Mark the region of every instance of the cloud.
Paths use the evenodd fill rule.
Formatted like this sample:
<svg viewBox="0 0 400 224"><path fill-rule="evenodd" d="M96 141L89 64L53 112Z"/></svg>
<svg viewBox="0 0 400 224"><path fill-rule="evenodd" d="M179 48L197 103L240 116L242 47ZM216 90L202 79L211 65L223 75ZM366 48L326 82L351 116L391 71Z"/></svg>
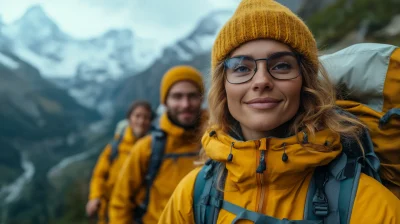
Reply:
<svg viewBox="0 0 400 224"><path fill-rule="evenodd" d="M170 0L166 1L162 0L97 0L70 0L66 1L62 0L0 0L0 5L7 5L7 7L0 7L0 15L3 15L3 19L5 23L9 23L18 18L31 6L39 3L49 15L59 25L61 29L73 36L81 38L86 38L99 35L113 28L128 28L133 30L135 34L143 38L159 39L162 43L169 43L185 35L193 29L199 20L213 10L224 8L235 8L241 0Z"/></svg>
<svg viewBox="0 0 400 224"><path fill-rule="evenodd" d="M177 36L182 36L191 31L199 20L213 10L228 7L236 7L238 0L221 0L217 1L213 0L170 0L166 1L154 0L148 0L144 1L138 0L129 1L119 0L81 0L83 1L91 3L93 7L100 7L104 9L106 13L116 13L127 21L131 21L133 29L140 35L147 37L161 37L166 41L174 39Z"/></svg>

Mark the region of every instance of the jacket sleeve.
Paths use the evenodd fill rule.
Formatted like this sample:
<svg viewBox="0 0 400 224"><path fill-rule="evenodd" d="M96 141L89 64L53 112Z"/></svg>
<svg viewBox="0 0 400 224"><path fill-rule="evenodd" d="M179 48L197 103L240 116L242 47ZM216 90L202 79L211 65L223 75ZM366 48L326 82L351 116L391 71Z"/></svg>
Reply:
<svg viewBox="0 0 400 224"><path fill-rule="evenodd" d="M353 207L350 223L363 223L376 224L380 223L389 224L400 224L400 200L391 192L376 180L364 174L361 174L359 184L357 191L356 196Z"/></svg>
<svg viewBox="0 0 400 224"><path fill-rule="evenodd" d="M145 137L137 142L133 147L128 158L124 163L123 167L120 172L113 190L109 207L109 212L110 224L131 224L133 220L133 211L138 204L136 196L142 185L148 162L151 152L150 145L151 147L151 138Z"/></svg>
<svg viewBox="0 0 400 224"><path fill-rule="evenodd" d="M108 144L102 152L99 157L96 164L92 174L92 177L90 183L90 189L89 200L99 198L99 199L106 195L106 183L110 167L110 163L109 158L111 151L111 145Z"/></svg>
<svg viewBox="0 0 400 224"><path fill-rule="evenodd" d="M201 167L195 169L185 176L178 185L168 202L159 220L158 224L194 224L193 202L194 186L195 181L197 176L200 171Z"/></svg>

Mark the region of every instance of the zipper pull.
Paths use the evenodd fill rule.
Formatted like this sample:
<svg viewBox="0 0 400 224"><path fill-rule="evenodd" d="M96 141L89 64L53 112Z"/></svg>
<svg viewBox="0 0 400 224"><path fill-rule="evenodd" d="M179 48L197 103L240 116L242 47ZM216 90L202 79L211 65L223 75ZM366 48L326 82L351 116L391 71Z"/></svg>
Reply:
<svg viewBox="0 0 400 224"><path fill-rule="evenodd" d="M230 152L227 158L227 161L230 162L233 160L232 147L233 149L234 143L233 141L231 144Z"/></svg>
<svg viewBox="0 0 400 224"><path fill-rule="evenodd" d="M282 145L284 150L283 153L282 157L282 161L286 163L288 160L288 156L285 151L286 149L286 143L283 143Z"/></svg>
<svg viewBox="0 0 400 224"><path fill-rule="evenodd" d="M256 171L258 173L263 173L266 169L265 154L265 150L262 150L261 152L260 161L258 167Z"/></svg>

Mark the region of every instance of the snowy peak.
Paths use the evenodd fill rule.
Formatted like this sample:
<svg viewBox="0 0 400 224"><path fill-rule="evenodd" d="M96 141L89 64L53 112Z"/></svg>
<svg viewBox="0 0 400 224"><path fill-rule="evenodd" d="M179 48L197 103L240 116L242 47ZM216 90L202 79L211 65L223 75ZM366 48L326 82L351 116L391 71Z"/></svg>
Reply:
<svg viewBox="0 0 400 224"><path fill-rule="evenodd" d="M27 11L22 17L10 25L3 28L3 33L8 36L15 38L19 42L27 46L33 50L38 50L34 46L43 45L43 42L51 40L64 41L68 39L68 36L62 32L59 28L47 15L43 10L42 7L37 5L30 8Z"/></svg>
<svg viewBox="0 0 400 224"><path fill-rule="evenodd" d="M153 48L159 46L155 40L147 40L136 37L132 31L128 29L116 29L110 30L99 36L88 39L76 39L63 32L58 26L46 13L41 6L37 5L28 9L26 13L18 20L10 24L5 24L1 29L1 33L5 37L0 42L0 47L5 45L5 40L13 40L9 44L10 50L24 60L37 67L44 76L52 78L76 78L88 81L103 82L109 79L115 79L125 75L134 74L143 70L149 66L160 54L160 50Z"/></svg>
<svg viewBox="0 0 400 224"><path fill-rule="evenodd" d="M234 11L228 10L217 10L219 11L214 11L210 13L204 18L200 21L192 34L193 35L206 35L204 34L212 35L216 35L217 33L222 27L228 19L232 16L233 12Z"/></svg>
<svg viewBox="0 0 400 224"><path fill-rule="evenodd" d="M48 16L40 5L35 5L31 7L30 7L21 18L20 20L29 22L36 25L36 27L41 25L46 24L55 25L54 23Z"/></svg>
<svg viewBox="0 0 400 224"><path fill-rule="evenodd" d="M210 13L200 21L196 27L186 38L182 39L172 46L167 48L164 53L168 55L175 55L179 59L185 61L192 60L195 55L206 53L210 52L215 39L219 31L227 20L232 16L233 11L229 10L219 10Z"/></svg>

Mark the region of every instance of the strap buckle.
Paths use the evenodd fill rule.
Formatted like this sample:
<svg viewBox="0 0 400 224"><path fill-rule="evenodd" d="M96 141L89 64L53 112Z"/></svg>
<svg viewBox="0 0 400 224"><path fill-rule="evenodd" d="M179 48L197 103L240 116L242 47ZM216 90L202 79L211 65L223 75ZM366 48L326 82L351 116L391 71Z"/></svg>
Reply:
<svg viewBox="0 0 400 224"><path fill-rule="evenodd" d="M329 207L327 198L324 192L319 189L317 189L312 201L313 205L313 211L316 216L327 216L329 211Z"/></svg>

